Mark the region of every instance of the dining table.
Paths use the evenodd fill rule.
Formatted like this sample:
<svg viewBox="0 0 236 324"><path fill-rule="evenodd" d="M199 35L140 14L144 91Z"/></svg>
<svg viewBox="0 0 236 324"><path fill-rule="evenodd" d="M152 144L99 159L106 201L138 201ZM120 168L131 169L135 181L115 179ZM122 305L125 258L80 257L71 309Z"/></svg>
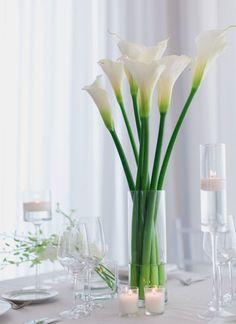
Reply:
<svg viewBox="0 0 236 324"><path fill-rule="evenodd" d="M103 307L98 310L94 310L88 317L75 320L61 320L60 323L69 324L77 323L96 324L135 324L139 323L152 324L180 324L205 323L197 315L205 310L211 297L212 289L212 281L208 278L198 282L194 282L189 285L185 285L175 277L170 277L167 282L168 301L165 307L165 311L163 315L149 316L145 315L144 309L140 307L137 316L133 317L121 317L119 314L119 307L118 298L100 301ZM58 295L52 300L28 305L18 310L11 309L0 317L0 323L9 324L22 324L30 320L47 317L48 318L57 317L60 312L70 309L73 304L73 291L72 286L69 280L55 281L51 280L51 288L58 291ZM34 277L22 277L15 279L0 281L0 294L13 290L19 289L33 283ZM40 280L45 280L49 274L42 274Z"/></svg>

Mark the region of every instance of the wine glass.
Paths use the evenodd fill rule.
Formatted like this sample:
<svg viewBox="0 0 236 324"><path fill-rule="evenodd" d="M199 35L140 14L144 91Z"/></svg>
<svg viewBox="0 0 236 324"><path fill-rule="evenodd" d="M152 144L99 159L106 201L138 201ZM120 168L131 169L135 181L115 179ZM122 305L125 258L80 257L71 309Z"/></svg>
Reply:
<svg viewBox="0 0 236 324"><path fill-rule="evenodd" d="M45 221L49 221L52 219L51 204L51 192L48 188L43 190L29 190L23 192L23 209L24 221L33 223L35 228L35 234L37 242L39 241L40 237L41 228L41 224ZM40 288L39 273L39 264L35 263L35 289L36 293Z"/></svg>
<svg viewBox="0 0 236 324"><path fill-rule="evenodd" d="M72 275L74 282L74 306L69 310L64 311L59 315L63 318L68 319L77 319L83 317L88 316L90 313L88 305L82 301L80 297L81 295L78 290L78 283L82 283L84 278L84 274L87 266L86 261L88 254L88 243L86 225L82 223L80 223L73 226L69 226L63 231L59 237L58 248L58 259L62 266ZM83 291L84 285L82 289Z"/></svg>
<svg viewBox="0 0 236 324"><path fill-rule="evenodd" d="M88 293L87 297L91 310L102 308L101 304L93 301L91 295L91 274L96 268L103 259L105 255L106 249L103 228L101 221L99 217L79 217L78 220L79 223L84 223L86 226L88 242L88 254L86 258L87 268L88 289Z"/></svg>

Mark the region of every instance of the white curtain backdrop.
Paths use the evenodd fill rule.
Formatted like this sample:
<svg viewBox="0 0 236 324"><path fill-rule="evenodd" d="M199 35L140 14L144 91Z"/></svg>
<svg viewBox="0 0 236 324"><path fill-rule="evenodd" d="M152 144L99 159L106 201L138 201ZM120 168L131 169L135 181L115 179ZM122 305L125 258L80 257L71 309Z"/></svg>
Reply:
<svg viewBox="0 0 236 324"><path fill-rule="evenodd" d="M102 218L110 256L114 258L121 264L127 263L127 187L120 162L111 139L102 122L96 108L89 97L80 88L92 82L101 71L96 63L101 58L107 57L115 59L120 55L116 47L117 39L109 34L108 30L132 41L151 45L166 38L170 38L167 54L173 53L195 55L194 37L203 30L223 27L230 24L236 24L236 2L232 0L128 0L0 0L0 220L0 232L23 231L32 227L22 221L22 189L50 187L53 195L53 203L59 202L65 211L77 206L80 216L96 215ZM229 33L229 48L211 69L193 103L173 153L166 182L167 198L168 260L176 263L178 255L175 221L179 218L185 228L199 228L200 223L199 174L199 144L209 142L223 142L227 144L228 192L229 213L236 214L236 207L234 203L236 149L234 143L236 112L234 107L236 100L236 30ZM167 139L172 130L189 90L192 72L186 71L175 87L173 101L167 124ZM114 106L113 111L117 130L130 160L132 154L120 112L110 90ZM151 143L155 144L158 116L156 104L153 109ZM44 225L48 232L57 232L61 219L54 213L52 222ZM191 259L194 247L185 243L184 256ZM132 109L128 108L128 114L132 119ZM127 108L131 104L127 98Z"/></svg>

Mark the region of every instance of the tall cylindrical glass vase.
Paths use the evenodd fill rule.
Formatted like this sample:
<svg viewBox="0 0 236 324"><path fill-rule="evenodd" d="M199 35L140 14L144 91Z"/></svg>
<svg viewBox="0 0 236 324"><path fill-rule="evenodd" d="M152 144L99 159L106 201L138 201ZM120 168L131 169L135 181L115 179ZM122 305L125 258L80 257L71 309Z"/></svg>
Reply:
<svg viewBox="0 0 236 324"><path fill-rule="evenodd" d="M131 286L139 287L139 297L140 301L144 301L144 287L148 285L155 285L160 287L164 287L166 283L166 219L165 196L165 191L141 191L129 192L128 203L129 235L128 239L130 255L129 282Z"/></svg>

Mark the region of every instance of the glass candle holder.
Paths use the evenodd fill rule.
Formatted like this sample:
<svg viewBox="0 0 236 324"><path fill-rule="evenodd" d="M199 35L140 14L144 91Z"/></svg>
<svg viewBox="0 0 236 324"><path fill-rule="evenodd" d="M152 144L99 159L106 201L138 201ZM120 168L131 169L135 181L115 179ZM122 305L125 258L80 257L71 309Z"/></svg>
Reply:
<svg viewBox="0 0 236 324"><path fill-rule="evenodd" d="M227 216L226 181L226 169L225 146L224 144L206 144L200 146L200 168L201 178L200 182L201 190L201 228L203 232L223 232L227 231Z"/></svg>
<svg viewBox="0 0 236 324"><path fill-rule="evenodd" d="M41 224L46 221L50 221L52 219L51 202L51 191L48 189L44 189L40 190L28 190L23 192L23 209L24 221L33 223L35 228L35 235L38 242L40 238L40 234ZM35 294L41 287L40 283L39 278L39 264L35 264Z"/></svg>
<svg viewBox="0 0 236 324"><path fill-rule="evenodd" d="M145 298L145 314L148 315L159 315L164 313L165 305L165 289L164 287L150 286L145 286L144 290Z"/></svg>
<svg viewBox="0 0 236 324"><path fill-rule="evenodd" d="M40 225L45 221L49 221L52 219L51 204L51 192L48 188L43 190L36 190L24 191L23 194L23 203L24 221L33 223L36 225Z"/></svg>
<svg viewBox="0 0 236 324"><path fill-rule="evenodd" d="M138 312L138 303L139 289L136 287L131 287L125 286L123 287L122 287L119 293L119 311L121 316L136 316Z"/></svg>

